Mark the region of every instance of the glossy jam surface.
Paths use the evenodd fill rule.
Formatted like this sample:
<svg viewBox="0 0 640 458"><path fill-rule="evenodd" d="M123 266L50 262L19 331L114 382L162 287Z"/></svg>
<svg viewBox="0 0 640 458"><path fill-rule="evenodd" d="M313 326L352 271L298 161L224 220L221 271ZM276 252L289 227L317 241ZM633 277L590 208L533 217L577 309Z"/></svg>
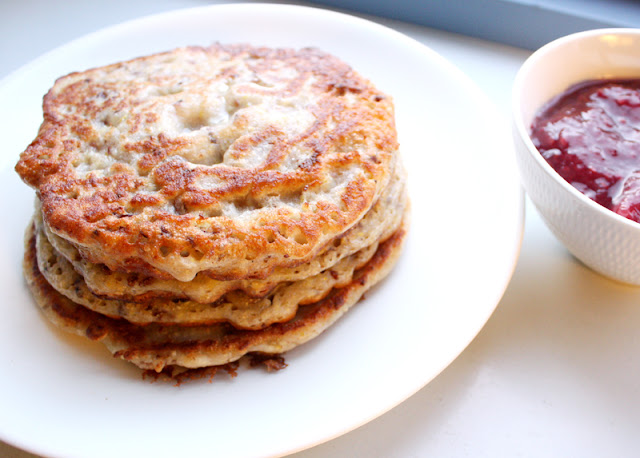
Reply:
<svg viewBox="0 0 640 458"><path fill-rule="evenodd" d="M602 80L580 83L554 99L537 115L532 124L531 135L533 142L546 160L564 179L581 192L598 203L629 219L640 222L640 79L627 80Z"/></svg>

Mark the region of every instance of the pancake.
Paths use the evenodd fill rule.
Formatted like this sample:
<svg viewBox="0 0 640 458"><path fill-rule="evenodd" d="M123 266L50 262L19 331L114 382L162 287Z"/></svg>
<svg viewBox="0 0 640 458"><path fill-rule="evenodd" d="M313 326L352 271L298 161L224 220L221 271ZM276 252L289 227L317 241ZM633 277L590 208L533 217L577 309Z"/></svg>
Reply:
<svg viewBox="0 0 640 458"><path fill-rule="evenodd" d="M56 251L40 230L35 233L36 241L38 269L51 286L74 302L84 306L91 310L113 318L121 318L138 325L144 325L152 323L194 325L211 324L217 322L227 322L237 328L250 329L260 329L277 322L283 322L291 319L300 305L316 302L326 296L332 288L344 286L352 280L353 272L370 260L377 248L377 242L343 259L328 270L294 282L277 283L265 296L253 298L243 291L235 290L229 291L215 302L204 304L189 300L179 300L169 297L152 297L143 302L135 302L99 297L92 293L86 285L82 277L65 258Z"/></svg>
<svg viewBox="0 0 640 458"><path fill-rule="evenodd" d="M362 219L387 186L398 150L392 100L341 60L315 49L274 49L218 44L208 47L187 47L60 77L43 100L44 121L35 140L22 154L16 168L23 180L38 191L46 226L55 234L73 244L84 259L114 270L190 282L200 271L218 280L244 279L308 262Z"/></svg>
<svg viewBox="0 0 640 458"><path fill-rule="evenodd" d="M222 365L237 360L248 353L257 352L269 354L280 354L308 341L323 332L360 299L364 293L388 274L398 258L405 235L404 227L395 232L390 238L380 243L372 258L354 273L352 280L345 286L332 289L327 296L316 302L299 308L294 318L284 323L273 324L257 331L240 330L224 323L207 326L185 326L150 324L146 326L136 326L124 320L110 318L75 303L55 290L40 272L37 261L36 234L32 224L27 231L25 242L24 273L36 302L47 318L62 329L102 342L114 356L130 362L141 368L159 372L170 366L193 368Z"/></svg>
<svg viewBox="0 0 640 458"><path fill-rule="evenodd" d="M83 258L71 243L55 235L43 224L42 228L52 246L71 263L76 271L82 276L85 284L91 292L104 298L120 299L131 301L145 302L152 298L163 297L186 299L206 304L216 301L229 291L240 290L252 297L263 297L271 291L280 283L287 281L297 281L320 273L330 268L341 260L389 236L399 227L405 211L407 201L404 168L398 163L387 187L379 199L357 224L341 237L336 239L323 251L309 262L288 268L280 268L268 273L267 279L253 279L222 281L211 278L204 273L198 273L191 282L181 282L173 278L165 280L143 275L123 272L113 272L103 265L94 264Z"/></svg>
<svg viewBox="0 0 640 458"><path fill-rule="evenodd" d="M43 122L35 139L21 155L15 170L37 193L35 216L25 235L24 273L36 303L49 320L63 329L103 343L114 356L151 371L230 367L247 354L274 356L307 342L328 328L391 270L399 255L406 232L409 208L405 172L399 155L392 100L341 60L316 49L279 49L217 44L207 47L187 47L61 76L43 99Z"/></svg>

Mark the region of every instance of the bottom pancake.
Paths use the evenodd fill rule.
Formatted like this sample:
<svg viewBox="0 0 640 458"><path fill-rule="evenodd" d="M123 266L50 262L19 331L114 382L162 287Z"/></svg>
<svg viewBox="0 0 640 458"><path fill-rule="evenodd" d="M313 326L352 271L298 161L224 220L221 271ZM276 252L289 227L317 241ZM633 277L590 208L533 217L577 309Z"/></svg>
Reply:
<svg viewBox="0 0 640 458"><path fill-rule="evenodd" d="M130 362L141 368L159 372L169 365L193 368L222 365L239 359L249 353L280 354L314 338L336 321L361 298L363 294L387 275L399 257L405 234L405 227L401 228L379 245L373 257L363 266L355 271L349 284L333 290L320 301L300 307L293 319L283 323L276 323L259 330L242 330L225 323L202 326L163 325L154 323L141 326L100 314L75 303L55 290L40 272L37 261L35 232L32 224L26 233L24 267L27 282L38 305L50 321L66 331L85 336L92 340L102 342L114 356Z"/></svg>

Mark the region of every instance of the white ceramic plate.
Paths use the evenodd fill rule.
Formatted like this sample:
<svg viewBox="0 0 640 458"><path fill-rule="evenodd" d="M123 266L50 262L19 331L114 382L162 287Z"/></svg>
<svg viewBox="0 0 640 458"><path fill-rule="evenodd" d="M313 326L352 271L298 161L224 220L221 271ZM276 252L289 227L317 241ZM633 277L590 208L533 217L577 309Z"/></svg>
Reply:
<svg viewBox="0 0 640 458"><path fill-rule="evenodd" d="M326 11L293 6L235 4L177 11L115 26L70 43L42 57L9 76L0 85L0 133L3 149L0 159L0 353L0 439L42 455L81 456L247 456L287 454L323 442L364 424L406 399L434 378L468 345L493 312L511 276L519 250L523 223L523 199L511 153L508 130L490 103L462 73L426 47L394 31L360 19ZM233 380L223 375L210 383L200 381L181 386L143 381L138 370L111 357L101 345L57 331L44 320L32 302L21 276L22 234L31 214L33 192L20 182L12 168L19 154L34 136L41 120L41 98L57 75L185 44L207 44L214 41L229 42L241 41L274 46L316 46L340 56L395 98L401 147L409 171L413 211L412 229L403 255L393 274L321 337L287 355L288 368L275 374L249 369Z"/></svg>

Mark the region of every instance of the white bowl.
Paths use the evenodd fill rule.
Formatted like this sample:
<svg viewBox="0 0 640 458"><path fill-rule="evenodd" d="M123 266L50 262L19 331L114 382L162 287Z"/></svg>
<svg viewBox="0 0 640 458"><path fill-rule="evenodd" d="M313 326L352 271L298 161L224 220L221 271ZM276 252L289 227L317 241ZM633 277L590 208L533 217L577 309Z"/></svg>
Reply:
<svg viewBox="0 0 640 458"><path fill-rule="evenodd" d="M551 167L537 150L529 136L531 122L540 108L553 97L575 83L587 80L609 78L640 78L640 29L600 29L569 35L549 43L532 54L525 62L516 76L513 91L513 133L517 160L523 186L549 228L574 256L597 272L616 280L631 284L640 285L640 224L623 217L594 202L569 184Z"/></svg>

